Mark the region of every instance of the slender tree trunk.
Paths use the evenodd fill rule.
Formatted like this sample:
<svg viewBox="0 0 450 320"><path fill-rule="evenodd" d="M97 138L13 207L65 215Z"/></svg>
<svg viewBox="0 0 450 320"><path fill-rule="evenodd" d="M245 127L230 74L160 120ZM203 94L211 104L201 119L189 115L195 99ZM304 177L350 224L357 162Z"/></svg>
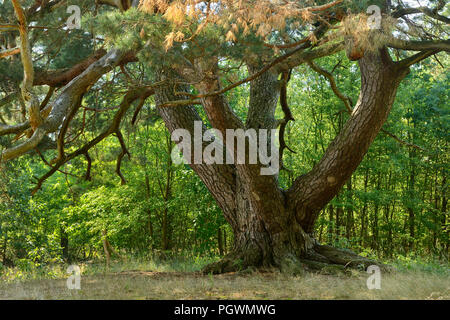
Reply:
<svg viewBox="0 0 450 320"><path fill-rule="evenodd" d="M332 243L334 239L335 235L334 230L335 221L334 223L334 208L332 204L330 204L329 207L329 216L328 233L328 237L327 241L328 243Z"/></svg>
<svg viewBox="0 0 450 320"><path fill-rule="evenodd" d="M375 203L373 215L372 230L372 248L378 252L379 248L378 242L379 240L379 235L378 220L379 204L377 203Z"/></svg>
<svg viewBox="0 0 450 320"><path fill-rule="evenodd" d="M391 249L393 238L392 240L392 235L390 217L390 205L389 203L384 206L384 212L385 220L387 231L386 243L384 247L385 253L390 257L392 252Z"/></svg>
<svg viewBox="0 0 450 320"><path fill-rule="evenodd" d="M392 227L390 217L390 204L389 202L384 204L384 213L385 221L387 232L387 236L386 238L387 240L384 246L383 245L385 253L389 256L391 256L391 252L392 242L393 241L392 236ZM388 192L391 188L392 172L390 169L389 171L386 188L385 188Z"/></svg>
<svg viewBox="0 0 450 320"><path fill-rule="evenodd" d="M168 250L169 246L168 241L168 229L167 216L168 214L167 209L166 207L163 211L162 224L162 250Z"/></svg>
<svg viewBox="0 0 450 320"><path fill-rule="evenodd" d="M164 201L164 205L162 221L162 250L168 250L170 246L170 237L171 231L169 216L169 211L168 207L172 194L173 172L171 154L172 148L172 144L169 136L166 136L166 143L167 151L166 149L168 160L166 172L166 180L164 189L160 182L160 187L162 195Z"/></svg>
<svg viewBox="0 0 450 320"><path fill-rule="evenodd" d="M367 205L367 200L365 196L364 201L363 208L361 214L361 221L360 240L360 246L364 246L366 242L366 225ZM367 168L365 172L364 185L364 193L366 196L367 192L367 189L369 177L369 169Z"/></svg>
<svg viewBox="0 0 450 320"><path fill-rule="evenodd" d="M336 235L335 240L337 243L340 239L342 235L341 232L342 231L341 224L341 220L343 220L344 216L343 218L344 211L341 203L336 209L336 214L335 221L336 219L335 229L335 233ZM338 197L338 202L339 200L339 195Z"/></svg>
<svg viewBox="0 0 450 320"><path fill-rule="evenodd" d="M60 243L62 250L62 256L65 262L70 262L69 251L69 242L68 235L62 226L61 228L60 226Z"/></svg>
<svg viewBox="0 0 450 320"><path fill-rule="evenodd" d="M353 197L352 184L352 179L350 178L347 183L347 210L346 231L346 236L349 241L351 240L352 236L354 218L353 215L353 202L352 195Z"/></svg>
<svg viewBox="0 0 450 320"><path fill-rule="evenodd" d="M147 210L148 214L148 230L151 241L153 242L154 232L154 230L152 220L152 213L150 209ZM145 176L146 195L146 199L149 200L151 196L151 192L149 176L148 175L146 171Z"/></svg>
<svg viewBox="0 0 450 320"><path fill-rule="evenodd" d="M224 252L226 255L228 251L227 244L227 234L225 228L223 231L224 247Z"/></svg>
<svg viewBox="0 0 450 320"><path fill-rule="evenodd" d="M2 262L5 266L6 262L7 245L8 238L7 237L7 232L5 232L4 237L3 245L2 250Z"/></svg>
<svg viewBox="0 0 450 320"><path fill-rule="evenodd" d="M106 265L108 266L110 265L111 253L109 249L107 237L107 232L106 230L102 230L102 242L105 255L106 261Z"/></svg>
<svg viewBox="0 0 450 320"><path fill-rule="evenodd" d="M108 233L106 229L102 230L102 242L106 260L107 267L108 266L110 265L111 256L114 254L117 257L121 259L122 259L122 257L111 245L108 239Z"/></svg>
<svg viewBox="0 0 450 320"><path fill-rule="evenodd" d="M438 192L438 170L436 170L434 177L434 179L430 179L430 195L429 200L431 204L433 201L433 185L434 187L434 206L436 214L434 215L433 220L434 225L433 230L433 234L431 242L429 249L433 254L436 254L438 251L437 245L437 241L440 224L440 217L438 213L439 211L440 194ZM425 177L425 181L428 175L426 173ZM424 194L423 199L425 199L425 195Z"/></svg>
<svg viewBox="0 0 450 320"><path fill-rule="evenodd" d="M408 188L407 192L408 196L408 201L412 202L415 197L415 168L414 157L415 159L415 153L414 149L409 151L410 167L410 173L408 181ZM409 245L409 249L412 250L414 246L415 230L415 209L412 203L408 203L407 209L409 214L409 234L410 238ZM414 144L414 139L413 142Z"/></svg>
<svg viewBox="0 0 450 320"><path fill-rule="evenodd" d="M447 190L446 177L445 170L443 170L442 183L442 201L441 208L442 216L441 220L442 222L441 226L442 230L446 230L447 234L442 235L443 239L448 239L443 243L442 247L444 247L445 246L447 258L448 258L449 250L450 246L448 234L449 230L446 226L448 225L447 219L448 215L447 210L447 205L448 201L447 196Z"/></svg>
<svg viewBox="0 0 450 320"><path fill-rule="evenodd" d="M218 241L218 243L219 255L222 256L224 255L224 252L223 241L221 229L219 226L217 235Z"/></svg>

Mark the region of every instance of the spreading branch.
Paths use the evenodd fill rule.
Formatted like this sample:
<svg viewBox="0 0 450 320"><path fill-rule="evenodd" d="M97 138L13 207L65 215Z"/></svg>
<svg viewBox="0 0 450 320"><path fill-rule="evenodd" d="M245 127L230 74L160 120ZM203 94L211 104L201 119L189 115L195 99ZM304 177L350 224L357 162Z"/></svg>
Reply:
<svg viewBox="0 0 450 320"><path fill-rule="evenodd" d="M21 87L21 91L23 100L26 104L27 110L29 114L29 121L33 130L37 128L42 123L42 119L39 108L39 100L33 90L34 72L30 43L28 37L28 29L25 14L18 0L12 0L14 11L19 23L20 45L21 58L24 72L24 78Z"/></svg>
<svg viewBox="0 0 450 320"><path fill-rule="evenodd" d="M123 98L118 110L115 115L109 127L95 138L91 140L83 146L75 151L57 160L57 162L53 165L52 169L40 178L39 178L36 186L32 192L34 194L41 188L43 183L59 169L63 165L69 161L81 155L84 155L88 162L87 170L85 180L91 177L90 170L91 172L91 159L89 156L88 151L109 136L118 132L122 119L134 101L140 98L145 99L154 93L153 89L146 89L140 88L127 92Z"/></svg>
<svg viewBox="0 0 450 320"><path fill-rule="evenodd" d="M344 104L346 108L347 113L351 115L353 112L353 104L351 98L341 92L337 86L334 76L326 70L320 67L311 60L308 64L313 70L327 78L334 93ZM392 138L401 144L410 147L415 148L419 150L424 151L424 149L419 146L407 142L401 139L395 135L384 129L379 130L385 134Z"/></svg>
<svg viewBox="0 0 450 320"><path fill-rule="evenodd" d="M13 49L9 49L1 51L0 52L0 59L3 58L5 58L9 56L15 55L20 53L20 48L11 48Z"/></svg>
<svg viewBox="0 0 450 320"><path fill-rule="evenodd" d="M408 40L404 40L396 38L392 38L388 40L386 46L397 49L417 51L428 50L450 51L450 40L426 40L418 41Z"/></svg>
<svg viewBox="0 0 450 320"><path fill-rule="evenodd" d="M450 25L450 19L440 14L437 12L443 9L445 5L445 1L440 1L440 2L436 8L432 9L428 7L415 7L417 8L401 7L397 8L392 14L393 18L398 18L413 14L424 14L432 18Z"/></svg>
<svg viewBox="0 0 450 320"><path fill-rule="evenodd" d="M60 91L59 95L50 106L51 110L48 116L36 129L35 133L29 140L9 149L3 151L1 159L6 161L16 158L34 148L42 139L47 134L57 131L70 111L72 106L76 103L82 94L89 88L104 74L108 72L117 65L127 54L121 51L113 49L107 54L91 65L83 72L64 87ZM7 128L0 128L0 135L3 131L10 132L12 128L8 126ZM37 107L39 110L39 103Z"/></svg>
<svg viewBox="0 0 450 320"><path fill-rule="evenodd" d="M441 51L439 50L425 50L427 51L422 51L398 62L396 63L402 68L408 68L413 65Z"/></svg>
<svg viewBox="0 0 450 320"><path fill-rule="evenodd" d="M275 59L271 62L265 65L263 68L256 72L241 80L229 85L222 89L207 93L194 95L187 92L180 92L180 94L191 96L192 100L186 104L195 101L194 98L205 98L223 94L241 85L254 80L269 70L275 73L281 73L285 71L288 71L301 64L307 61L322 57L327 56L340 51L344 49L344 43L342 42L329 45L325 45L317 48L306 51L303 51L311 46L310 40L299 47Z"/></svg>

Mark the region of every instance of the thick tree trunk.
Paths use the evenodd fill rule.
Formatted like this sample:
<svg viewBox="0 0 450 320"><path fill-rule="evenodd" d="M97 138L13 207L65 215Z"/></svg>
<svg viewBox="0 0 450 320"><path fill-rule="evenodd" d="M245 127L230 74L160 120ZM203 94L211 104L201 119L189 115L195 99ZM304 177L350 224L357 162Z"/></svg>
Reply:
<svg viewBox="0 0 450 320"><path fill-rule="evenodd" d="M409 70L401 68L391 61L386 50L378 53L369 54L360 61L362 84L360 97L350 118L335 139L329 146L323 157L308 174L299 177L288 191L281 190L278 185L277 176L261 176L260 171L261 165L257 164L216 165L190 164L193 169L203 181L222 209L227 220L233 229L235 237L234 249L220 261L207 266L203 271L215 273L236 271L251 267L276 267L288 272L302 272L305 268L312 269L322 268L330 264L355 267L359 265L366 266L377 263L358 256L351 252L321 245L314 239L313 228L319 213L337 193L358 166L389 114L398 85ZM271 129L278 127L274 117L280 86L277 75L268 72L259 78L251 82L249 114L245 125L237 120L231 112L224 96L205 97L202 101L211 125L219 130L240 128ZM166 107L159 110L170 132L180 127L193 133L193 122L201 120L194 107ZM183 98L172 93L168 87L156 90L157 103ZM214 80L209 86L201 84L198 89L203 92L205 87L219 89L220 85Z"/></svg>
<svg viewBox="0 0 450 320"><path fill-rule="evenodd" d="M313 232L313 227L318 215L322 209L337 193L358 166L387 118L393 103L397 88L400 82L409 71L401 68L390 60L387 50L383 50L379 53L368 54L359 62L361 73L361 92L357 103L350 117L338 135L329 146L319 163L308 173L298 178L288 192L288 198L295 205L297 219L308 233Z"/></svg>
<svg viewBox="0 0 450 320"><path fill-rule="evenodd" d="M220 273L241 271L250 268L260 268L269 269L273 267L279 268L283 272L297 274L301 273L305 270L325 270L329 272L341 271L346 267L356 267L361 266L365 267L379 263L359 256L349 251L321 245L303 230L296 220L294 212L289 213L285 211L282 215L286 217L282 232L273 233L266 229L266 224L261 213L252 209L246 197L245 191L237 194L238 209L236 213L239 228L234 229L235 239L234 250L221 260L205 267L204 273ZM280 211L273 211L273 215L280 215Z"/></svg>

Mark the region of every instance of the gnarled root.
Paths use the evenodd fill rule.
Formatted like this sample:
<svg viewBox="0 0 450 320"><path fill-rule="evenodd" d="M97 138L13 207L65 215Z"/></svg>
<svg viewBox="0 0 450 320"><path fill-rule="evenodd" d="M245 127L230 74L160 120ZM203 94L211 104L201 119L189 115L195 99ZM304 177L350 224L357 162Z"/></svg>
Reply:
<svg viewBox="0 0 450 320"><path fill-rule="evenodd" d="M394 270L392 267L381 263L358 255L350 250L337 248L331 246L316 244L313 249L306 253L300 260L306 267L308 269L314 271L319 271L329 273L334 273L343 272L348 269L353 269L366 270L369 266L374 265L378 266L383 272L390 272Z"/></svg>
<svg viewBox="0 0 450 320"><path fill-rule="evenodd" d="M202 272L205 274L220 274L225 273L242 271L247 267L244 263L244 254L234 252L227 255L219 261L209 264L203 268Z"/></svg>
<svg viewBox="0 0 450 320"><path fill-rule="evenodd" d="M343 273L348 269L353 269L366 270L369 265L378 265L383 272L390 272L394 270L391 266L385 265L376 261L360 256L349 250L337 248L326 245L315 244L312 249L300 257L298 257L294 254L287 254L277 261L274 261L272 266L278 269L283 273L298 275L302 275L305 271L322 272L329 274L339 274ZM246 254L243 252L238 252L231 253L219 261L209 264L203 269L203 273L208 274L216 274L232 272L237 272L252 268L260 269L270 267L269 265L261 263L261 257L253 251Z"/></svg>

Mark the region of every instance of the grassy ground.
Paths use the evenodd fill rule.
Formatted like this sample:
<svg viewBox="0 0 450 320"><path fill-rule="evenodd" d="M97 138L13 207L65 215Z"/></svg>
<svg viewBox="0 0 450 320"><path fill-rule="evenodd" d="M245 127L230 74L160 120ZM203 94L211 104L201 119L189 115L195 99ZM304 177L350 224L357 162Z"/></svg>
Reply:
<svg viewBox="0 0 450 320"><path fill-rule="evenodd" d="M80 265L82 273L80 290L68 290L66 282L65 266L55 266L22 272L14 269L3 270L0 274L0 299L445 299L450 300L450 275L448 265L439 265L401 264L397 265L398 272L381 275L381 290L368 290L366 282L370 275L364 272L353 271L347 274L336 275L316 274L308 273L298 277L284 275L277 272L234 273L214 276L201 274L197 271L206 261L174 261L166 263L128 261L114 264L107 269L102 264L90 264Z"/></svg>

